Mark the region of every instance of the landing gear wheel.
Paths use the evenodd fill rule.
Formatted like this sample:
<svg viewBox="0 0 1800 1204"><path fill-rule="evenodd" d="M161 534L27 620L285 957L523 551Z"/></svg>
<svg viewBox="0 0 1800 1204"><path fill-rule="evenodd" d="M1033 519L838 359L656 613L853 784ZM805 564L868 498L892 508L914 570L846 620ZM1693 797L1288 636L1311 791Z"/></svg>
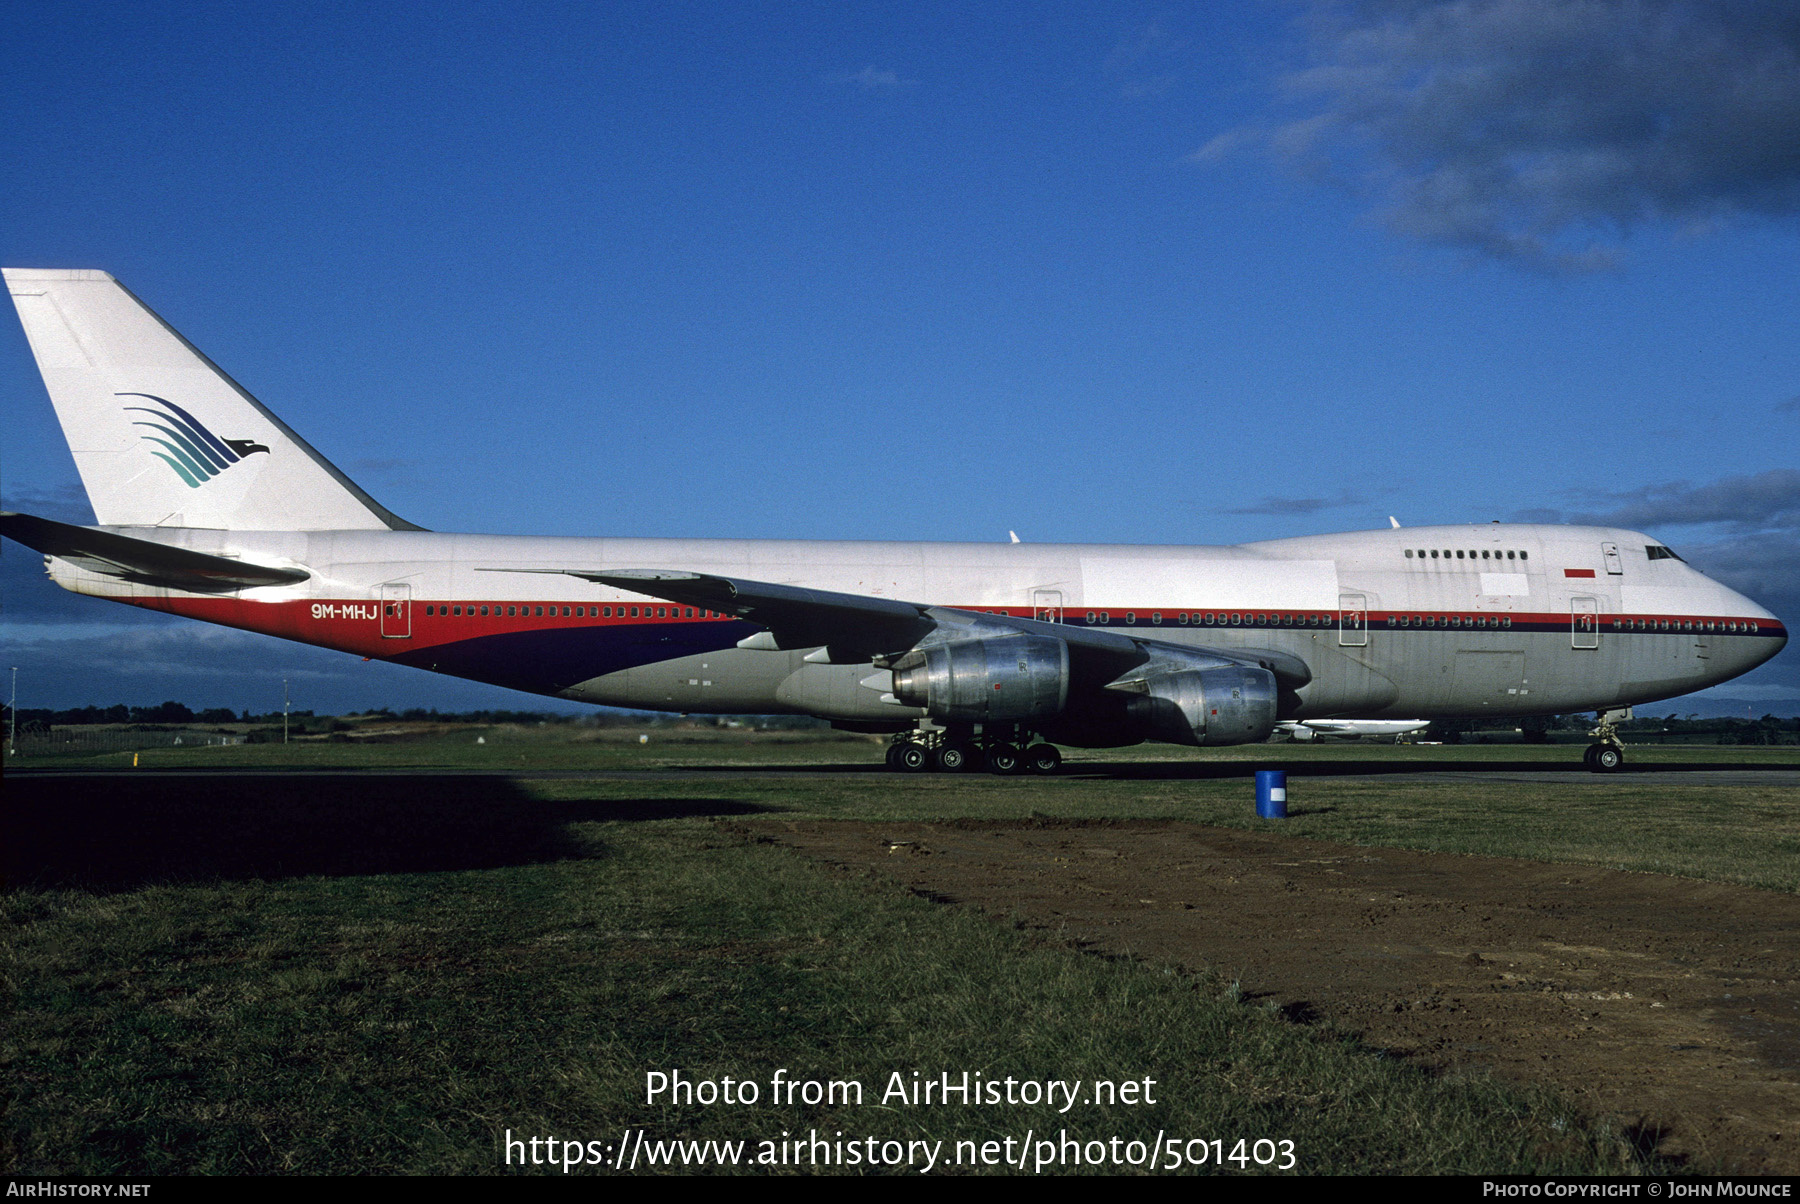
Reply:
<svg viewBox="0 0 1800 1204"><path fill-rule="evenodd" d="M1618 723L1631 717L1630 708L1596 711L1596 726L1587 734L1597 742L1588 747L1584 755L1584 762L1591 771L1609 773L1622 768L1625 758L1622 741L1617 734Z"/></svg>
<svg viewBox="0 0 1800 1204"><path fill-rule="evenodd" d="M885 751L885 765L888 770L895 771L899 770L898 757L902 746L898 744L890 744Z"/></svg>
<svg viewBox="0 0 1800 1204"><path fill-rule="evenodd" d="M1027 749L1024 755L1026 767L1033 773L1043 775L1055 774L1059 769L1062 759L1060 751L1050 744L1038 744Z"/></svg>
<svg viewBox="0 0 1800 1204"><path fill-rule="evenodd" d="M903 772L922 772L930 766L931 758L929 751L922 745L915 743L906 743L896 746L893 763L895 768Z"/></svg>
<svg viewBox="0 0 1800 1204"><path fill-rule="evenodd" d="M974 750L963 744L949 743L940 746L932 754L932 768L940 772L953 773L965 772L973 767L974 757Z"/></svg>
<svg viewBox="0 0 1800 1204"><path fill-rule="evenodd" d="M1019 772L1023 764L1023 756L1018 748L1009 744L995 744L988 749L986 760L988 770L994 774L1007 775Z"/></svg>

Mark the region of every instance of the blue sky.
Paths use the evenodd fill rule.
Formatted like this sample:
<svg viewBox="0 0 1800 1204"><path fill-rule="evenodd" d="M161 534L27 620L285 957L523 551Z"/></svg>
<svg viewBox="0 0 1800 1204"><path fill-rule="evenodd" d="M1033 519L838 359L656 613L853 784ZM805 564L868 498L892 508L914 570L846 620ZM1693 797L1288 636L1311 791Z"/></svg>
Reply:
<svg viewBox="0 0 1800 1204"><path fill-rule="evenodd" d="M511 533L1005 540L1214 544L1401 523L1629 518L1793 622L1800 610L1800 29L1789 3L1418 2L1371 5L435 5L39 5L11 15L0 129L13 184L0 193L0 258L10 265L109 269L387 506L426 527ZM21 665L21 706L152 701L267 708L285 673L305 683L295 705L537 705L512 694L69 597L43 582L34 557L11 544L0 557L8 663ZM77 479L16 321L0 332L6 507L83 518ZM1800 650L1714 693L1787 714L1800 709Z"/></svg>

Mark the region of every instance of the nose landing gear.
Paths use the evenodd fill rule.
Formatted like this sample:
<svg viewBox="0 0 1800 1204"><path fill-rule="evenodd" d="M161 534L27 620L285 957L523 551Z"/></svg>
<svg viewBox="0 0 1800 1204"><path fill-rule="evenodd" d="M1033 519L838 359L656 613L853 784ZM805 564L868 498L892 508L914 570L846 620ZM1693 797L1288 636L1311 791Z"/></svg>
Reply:
<svg viewBox="0 0 1800 1204"><path fill-rule="evenodd" d="M1623 766L1625 759L1623 744L1617 733L1616 723L1632 718L1630 707L1622 710L1609 710L1596 713L1596 727L1588 734L1597 741L1584 751L1584 763L1592 772L1607 773L1616 772Z"/></svg>
<svg viewBox="0 0 1800 1204"><path fill-rule="evenodd" d="M1584 764L1593 772L1615 772L1623 765L1625 759L1623 749L1615 744L1598 743L1588 747L1584 752Z"/></svg>

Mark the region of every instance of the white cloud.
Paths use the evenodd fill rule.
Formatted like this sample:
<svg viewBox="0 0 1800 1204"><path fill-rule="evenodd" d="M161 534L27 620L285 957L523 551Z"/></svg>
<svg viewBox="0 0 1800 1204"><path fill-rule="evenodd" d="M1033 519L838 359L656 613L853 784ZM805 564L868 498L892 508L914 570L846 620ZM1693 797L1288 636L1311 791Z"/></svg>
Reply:
<svg viewBox="0 0 1800 1204"><path fill-rule="evenodd" d="M1537 268L1582 272L1614 265L1626 235L1653 222L1700 232L1744 219L1792 222L1800 212L1800 6L1781 0L1316 0L1308 16L1311 62L1280 81L1286 97L1313 112L1218 137L1195 154L1203 161L1250 140L1309 175L1343 184L1368 198L1391 229L1406 236Z"/></svg>
<svg viewBox="0 0 1800 1204"><path fill-rule="evenodd" d="M1800 469L1775 469L1752 475L1727 478L1704 485L1676 482L1651 485L1632 491L1594 496L1605 508L1603 512L1572 514L1567 521L1595 525L1620 526L1636 528L1720 524L1740 533L1777 530L1800 531Z"/></svg>
<svg viewBox="0 0 1800 1204"><path fill-rule="evenodd" d="M1225 510L1230 514L1253 515L1292 515L1311 514L1334 508L1361 504L1367 499L1344 489L1334 498L1288 498L1269 496L1250 506Z"/></svg>
<svg viewBox="0 0 1800 1204"><path fill-rule="evenodd" d="M826 81L835 84L852 84L867 92L886 91L911 85L917 81L902 79L895 70L878 68L870 65L857 72L826 76Z"/></svg>

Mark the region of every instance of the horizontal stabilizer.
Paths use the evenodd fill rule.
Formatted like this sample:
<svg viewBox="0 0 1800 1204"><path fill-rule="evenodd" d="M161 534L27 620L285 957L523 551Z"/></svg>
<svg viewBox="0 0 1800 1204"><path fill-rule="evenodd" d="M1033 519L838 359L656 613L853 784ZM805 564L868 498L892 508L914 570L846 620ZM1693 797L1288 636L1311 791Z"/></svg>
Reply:
<svg viewBox="0 0 1800 1204"><path fill-rule="evenodd" d="M0 533L43 554L65 560L97 573L138 583L202 593L218 593L262 586L293 584L308 579L310 574L302 570L259 566L228 558L12 512L0 512Z"/></svg>

